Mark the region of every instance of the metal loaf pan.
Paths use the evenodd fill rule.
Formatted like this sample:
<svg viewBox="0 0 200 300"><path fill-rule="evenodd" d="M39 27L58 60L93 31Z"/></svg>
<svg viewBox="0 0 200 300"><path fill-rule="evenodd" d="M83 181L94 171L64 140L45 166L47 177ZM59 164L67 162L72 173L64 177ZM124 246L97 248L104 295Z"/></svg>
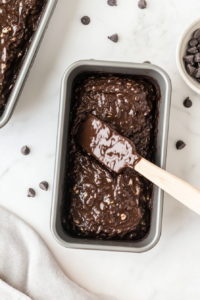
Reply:
<svg viewBox="0 0 200 300"><path fill-rule="evenodd" d="M36 56L44 34L54 10L58 0L47 0L47 3L42 14L38 27L35 33L32 41L28 51L23 62L21 69L18 75L17 79L10 96L3 113L1 117L0 118L0 128L1 128L6 125L7 121L8 122L11 117L19 98L24 86L30 70L32 66Z"/></svg>
<svg viewBox="0 0 200 300"><path fill-rule="evenodd" d="M153 77L159 84L161 92L161 100L159 108L158 134L157 139L157 150L155 156L155 164L164 169L166 168L166 164L169 118L170 112L171 90L171 82L169 76L160 68L154 65L148 64L144 64L116 62L111 62L90 60L88 61L79 61L70 66L64 75L62 80L60 100L60 107L58 127L57 144L53 193L51 213L51 230L53 235L57 242L66 247L82 249L103 250L116 251L135 252L140 253L149 250L155 246L159 240L161 234L162 218L164 192L159 188L155 186L154 193L152 217L150 233L143 241L137 242L115 241L92 240L82 239L72 237L64 232L61 225L60 214L60 209L62 198L66 161L68 132L71 96L73 81L78 74L89 71L117 73L137 75L143 75Z"/></svg>

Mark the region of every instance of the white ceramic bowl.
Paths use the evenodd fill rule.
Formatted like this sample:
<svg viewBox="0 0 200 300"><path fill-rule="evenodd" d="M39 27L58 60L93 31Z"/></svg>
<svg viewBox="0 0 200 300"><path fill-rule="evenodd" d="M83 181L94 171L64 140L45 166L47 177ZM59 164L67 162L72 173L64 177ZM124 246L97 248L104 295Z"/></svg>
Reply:
<svg viewBox="0 0 200 300"><path fill-rule="evenodd" d="M189 87L197 93L200 94L200 82L199 82L194 78L190 76L187 72L185 68L185 62L183 61L183 57L186 55L188 47L188 43L189 41L193 36L194 31L199 28L200 28L200 19L197 19L197 20L193 22L185 29L180 38L178 42L176 53L176 60L178 69L182 77Z"/></svg>

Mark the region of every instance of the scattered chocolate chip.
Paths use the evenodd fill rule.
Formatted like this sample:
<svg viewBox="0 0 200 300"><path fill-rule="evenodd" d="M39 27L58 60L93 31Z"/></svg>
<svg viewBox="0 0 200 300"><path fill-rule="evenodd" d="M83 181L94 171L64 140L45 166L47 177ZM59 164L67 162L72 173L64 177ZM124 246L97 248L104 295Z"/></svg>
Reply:
<svg viewBox="0 0 200 300"><path fill-rule="evenodd" d="M44 181L40 183L39 186L41 189L47 191L49 186L48 182Z"/></svg>
<svg viewBox="0 0 200 300"><path fill-rule="evenodd" d="M149 61L145 61L142 63L146 63L151 64L151 62Z"/></svg>
<svg viewBox="0 0 200 300"><path fill-rule="evenodd" d="M183 60L187 63L192 64L194 64L194 55L188 55L184 57L183 56Z"/></svg>
<svg viewBox="0 0 200 300"><path fill-rule="evenodd" d="M117 43L118 41L118 34L114 34L110 36L108 36L108 40L109 38L112 42Z"/></svg>
<svg viewBox="0 0 200 300"><path fill-rule="evenodd" d="M183 103L186 108L190 108L192 105L193 104L189 97L187 97L184 101Z"/></svg>
<svg viewBox="0 0 200 300"><path fill-rule="evenodd" d="M198 44L198 40L193 38L189 41L189 45L192 47L196 46Z"/></svg>
<svg viewBox="0 0 200 300"><path fill-rule="evenodd" d="M81 20L82 24L87 25L90 23L90 18L87 16L85 16L81 18Z"/></svg>
<svg viewBox="0 0 200 300"><path fill-rule="evenodd" d="M186 145L183 141L179 140L176 144L177 151L178 150L179 150L183 149Z"/></svg>
<svg viewBox="0 0 200 300"><path fill-rule="evenodd" d="M21 148L21 153L24 155L28 155L30 153L30 149L26 146L25 146Z"/></svg>
<svg viewBox="0 0 200 300"><path fill-rule="evenodd" d="M200 53L196 53L194 56L194 61L196 62L200 62Z"/></svg>
<svg viewBox="0 0 200 300"><path fill-rule="evenodd" d="M29 187L27 197L35 197L36 194L34 189L30 188Z"/></svg>
<svg viewBox="0 0 200 300"><path fill-rule="evenodd" d="M138 3L138 7L141 9L145 9L147 5L146 1L144 0L140 0Z"/></svg>
<svg viewBox="0 0 200 300"><path fill-rule="evenodd" d="M108 0L107 3L109 6L117 6L117 0Z"/></svg>
<svg viewBox="0 0 200 300"><path fill-rule="evenodd" d="M189 64L186 66L186 69L189 75L194 76L195 76L197 71L196 72L196 68Z"/></svg>
<svg viewBox="0 0 200 300"><path fill-rule="evenodd" d="M193 37L196 39L200 38L200 28L198 29L194 32Z"/></svg>
<svg viewBox="0 0 200 300"><path fill-rule="evenodd" d="M187 51L187 52L192 54L196 54L198 51L197 47L195 46L196 47L189 48Z"/></svg>

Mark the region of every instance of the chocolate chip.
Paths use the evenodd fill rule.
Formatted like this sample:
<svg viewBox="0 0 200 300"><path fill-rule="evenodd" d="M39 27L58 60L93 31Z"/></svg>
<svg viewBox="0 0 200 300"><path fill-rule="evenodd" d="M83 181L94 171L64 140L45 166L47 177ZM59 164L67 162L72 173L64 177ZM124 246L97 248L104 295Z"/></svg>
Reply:
<svg viewBox="0 0 200 300"><path fill-rule="evenodd" d="M188 43L191 48L190 48L186 51L191 55L187 55L183 57L183 59L186 63L185 65L187 73L191 76L194 77L199 81L200 77L200 28L198 28L193 34L193 38L189 40L189 42Z"/></svg>
<svg viewBox="0 0 200 300"><path fill-rule="evenodd" d="M138 3L138 7L141 9L145 9L147 5L146 1L144 0L140 0Z"/></svg>
<svg viewBox="0 0 200 300"><path fill-rule="evenodd" d="M178 142L177 140L176 146L177 150L179 150L183 149L186 145L183 141L179 140Z"/></svg>
<svg viewBox="0 0 200 300"><path fill-rule="evenodd" d="M90 23L90 18L87 16L85 16L81 18L81 20L82 24L87 25Z"/></svg>
<svg viewBox="0 0 200 300"><path fill-rule="evenodd" d="M24 155L28 155L30 153L30 149L26 146L25 146L21 148L21 153Z"/></svg>
<svg viewBox="0 0 200 300"><path fill-rule="evenodd" d="M142 63L146 63L151 64L151 62L149 61L145 61Z"/></svg>
<svg viewBox="0 0 200 300"><path fill-rule="evenodd" d="M187 63L192 64L194 64L194 55L188 55L184 57L183 56L183 60Z"/></svg>
<svg viewBox="0 0 200 300"><path fill-rule="evenodd" d="M117 43L118 41L118 34L114 34L110 36L108 36L108 40L109 38L112 42Z"/></svg>
<svg viewBox="0 0 200 300"><path fill-rule="evenodd" d="M199 79L200 77L200 68L198 68L196 73L195 76L195 77Z"/></svg>
<svg viewBox="0 0 200 300"><path fill-rule="evenodd" d="M190 108L192 105L193 104L189 97L187 97L184 101L183 103L186 108Z"/></svg>
<svg viewBox="0 0 200 300"><path fill-rule="evenodd" d="M187 51L188 53L195 54L198 52L197 47L191 47L193 48L189 48Z"/></svg>
<svg viewBox="0 0 200 300"><path fill-rule="evenodd" d="M197 46L198 52L200 52L200 45Z"/></svg>
<svg viewBox="0 0 200 300"><path fill-rule="evenodd" d="M192 47L196 46L198 44L198 40L193 38L189 41L189 45Z"/></svg>
<svg viewBox="0 0 200 300"><path fill-rule="evenodd" d="M196 68L189 64L186 66L186 69L189 75L194 76L195 76L197 71Z"/></svg>
<svg viewBox="0 0 200 300"><path fill-rule="evenodd" d="M196 62L200 62L200 53L196 53L194 56L194 61Z"/></svg>
<svg viewBox="0 0 200 300"><path fill-rule="evenodd" d="M41 189L47 191L49 186L48 182L44 181L40 183L39 186Z"/></svg>
<svg viewBox="0 0 200 300"><path fill-rule="evenodd" d="M108 0L107 3L109 6L117 6L117 0Z"/></svg>
<svg viewBox="0 0 200 300"><path fill-rule="evenodd" d="M30 188L28 190L27 197L35 197L36 194L34 189Z"/></svg>
<svg viewBox="0 0 200 300"><path fill-rule="evenodd" d="M200 28L198 29L194 32L193 37L196 39L200 38Z"/></svg>

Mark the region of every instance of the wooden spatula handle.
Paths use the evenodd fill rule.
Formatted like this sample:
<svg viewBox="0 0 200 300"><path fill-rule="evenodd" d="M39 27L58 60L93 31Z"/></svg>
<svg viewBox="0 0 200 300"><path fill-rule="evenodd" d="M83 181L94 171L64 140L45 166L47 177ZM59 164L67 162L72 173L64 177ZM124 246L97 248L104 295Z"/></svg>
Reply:
<svg viewBox="0 0 200 300"><path fill-rule="evenodd" d="M188 207L192 210L199 214L200 214L200 190L199 190L187 183L173 175L142 158L139 163L135 166L135 170L141 174L152 182L156 185Z"/></svg>

